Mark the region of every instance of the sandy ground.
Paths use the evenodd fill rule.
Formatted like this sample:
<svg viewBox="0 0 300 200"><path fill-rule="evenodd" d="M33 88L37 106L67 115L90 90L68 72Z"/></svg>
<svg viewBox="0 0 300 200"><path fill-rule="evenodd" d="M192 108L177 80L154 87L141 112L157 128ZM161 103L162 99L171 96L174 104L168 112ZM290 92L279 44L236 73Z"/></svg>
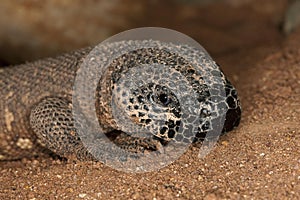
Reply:
<svg viewBox="0 0 300 200"><path fill-rule="evenodd" d="M245 8L244 10L239 9L241 18L237 19L239 13L231 14L227 17L220 17L217 25L205 27L201 33L201 27L195 27L197 14L193 14L195 21L177 28L182 30L200 40L204 37L205 46L222 67L239 91L243 108L243 114L241 123L239 127L221 138L213 151L203 159L197 158L199 147L192 146L183 156L172 164L158 171L141 174L133 174L116 171L100 163L72 161L63 161L49 157L40 157L34 159L0 163L0 199L146 199L204 199L208 200L219 199L300 199L300 30L287 37L280 34L278 23L274 23L269 16ZM261 20L252 21L253 17ZM169 27L177 27L175 23Z"/></svg>

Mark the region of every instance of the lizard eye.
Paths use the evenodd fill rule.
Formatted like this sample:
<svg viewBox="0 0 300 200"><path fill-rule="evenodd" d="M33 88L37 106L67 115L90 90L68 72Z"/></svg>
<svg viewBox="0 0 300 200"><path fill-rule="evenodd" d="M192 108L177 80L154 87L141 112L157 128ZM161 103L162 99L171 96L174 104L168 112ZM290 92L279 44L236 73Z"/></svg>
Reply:
<svg viewBox="0 0 300 200"><path fill-rule="evenodd" d="M168 96L167 94L160 94L159 97L159 101L165 106L167 106L171 101L171 100Z"/></svg>

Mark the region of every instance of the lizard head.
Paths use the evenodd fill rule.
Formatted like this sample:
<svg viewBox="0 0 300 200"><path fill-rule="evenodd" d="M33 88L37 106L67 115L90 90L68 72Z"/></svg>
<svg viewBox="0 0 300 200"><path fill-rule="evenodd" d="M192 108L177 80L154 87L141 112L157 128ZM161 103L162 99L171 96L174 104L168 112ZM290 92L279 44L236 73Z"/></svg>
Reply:
<svg viewBox="0 0 300 200"><path fill-rule="evenodd" d="M215 66L215 70L211 71L212 76L218 76L222 83L214 83L214 77L209 77L204 80L205 71L204 67L216 64L213 62L208 62L204 56L201 63L192 63L177 53L172 53L168 49L162 47L142 48L131 51L121 55L112 61L108 67L104 76L99 82L96 95L97 97L96 110L100 125L105 128L121 130L131 135L143 133L150 134L167 141L173 140L179 142L191 142L197 137L204 137L208 131L213 130L212 120L220 116L222 112L226 114L223 131L228 131L238 124L240 117L240 110L239 101L236 94L236 90L232 86L226 79L223 73ZM220 96L213 96L210 91L215 92L219 87L224 89L224 97L222 101Z"/></svg>

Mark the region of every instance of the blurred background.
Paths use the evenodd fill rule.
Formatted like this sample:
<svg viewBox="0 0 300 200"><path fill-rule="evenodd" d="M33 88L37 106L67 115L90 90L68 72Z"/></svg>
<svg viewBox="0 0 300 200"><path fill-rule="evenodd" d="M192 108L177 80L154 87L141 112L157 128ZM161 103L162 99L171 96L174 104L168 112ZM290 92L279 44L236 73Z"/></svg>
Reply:
<svg viewBox="0 0 300 200"><path fill-rule="evenodd" d="M275 45L279 45L284 37L281 26L284 20L285 13L291 1L285 0L170 0L56 0L1 0L0 7L0 61L2 65L20 63L58 54L90 45L95 45L112 35L125 30L138 27L155 26L174 29L192 37L205 47L212 56L221 59L233 55L245 55L250 51L256 51L260 48L267 48Z"/></svg>

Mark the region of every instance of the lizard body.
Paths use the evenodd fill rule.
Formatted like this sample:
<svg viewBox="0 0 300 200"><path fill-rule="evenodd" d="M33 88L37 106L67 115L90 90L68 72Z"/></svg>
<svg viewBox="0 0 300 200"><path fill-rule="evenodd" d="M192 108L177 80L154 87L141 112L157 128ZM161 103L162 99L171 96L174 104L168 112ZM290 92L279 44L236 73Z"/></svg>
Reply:
<svg viewBox="0 0 300 200"><path fill-rule="evenodd" d="M1 90L0 97L0 160L13 160L45 153L53 152L63 157L75 156L79 159L93 159L80 140L75 128L72 113L72 100L74 81L79 68L93 48L87 48L53 58L49 58L16 66L0 68L0 86ZM158 43L158 48L142 48L122 55L115 59L113 63L109 65L104 81L99 81L96 93L96 108L98 121L106 131L121 131L126 128L126 124L117 125L112 112L111 104L107 103L113 98L111 92L120 86L117 82L122 82L127 72L139 74L135 70L147 64L153 65L153 71L158 63L171 66L171 71L161 75L158 79L172 78L176 74L187 78L186 82L179 80L172 86L155 80L151 83L146 82L137 89L130 89L128 94L123 91L127 83L126 78L123 86L117 92L120 98L115 106L126 110L123 114L128 115L130 121L155 132L154 136L161 142L173 140L183 142L194 140L194 136L187 131L182 134L178 133L181 122L187 127L193 118L185 115L179 97L169 88L176 87L176 84L191 84L191 91L195 91L199 105L205 101L208 107L202 108L200 118L202 124L198 127L198 136L202 135L212 128L209 119L213 120L213 113L208 109L212 106L217 111L219 104L213 105L211 98L219 98L210 96L208 88L213 87L213 78L211 83L206 83L185 57L181 57L168 51ZM239 100L235 89L214 63L203 56L199 67L207 65L213 65L212 73L216 76L220 76L223 84L223 89L226 93L226 98L223 103L228 109L225 122L222 128L224 132L230 131L239 124L241 112ZM129 141L131 137L120 137L119 145L125 148L137 150L140 144L151 149L153 142L146 140L133 139ZM161 128L154 119L158 116L164 116L165 122ZM165 47L172 49L183 50L186 55L190 50L185 47L169 46ZM121 44L116 43L108 46L116 51L117 45L126 45L131 42ZM139 79L139 75L131 79ZM146 79L140 78L142 82Z"/></svg>
<svg viewBox="0 0 300 200"><path fill-rule="evenodd" d="M30 125L30 116L31 110L36 105L44 98L49 96L66 97L71 96L74 79L82 58L91 50L89 48L69 54L65 54L56 58L50 58L20 65L5 67L0 69L0 86L1 90L0 117L0 160L12 160L24 157L31 157L46 150L38 143L36 134L33 131Z"/></svg>

